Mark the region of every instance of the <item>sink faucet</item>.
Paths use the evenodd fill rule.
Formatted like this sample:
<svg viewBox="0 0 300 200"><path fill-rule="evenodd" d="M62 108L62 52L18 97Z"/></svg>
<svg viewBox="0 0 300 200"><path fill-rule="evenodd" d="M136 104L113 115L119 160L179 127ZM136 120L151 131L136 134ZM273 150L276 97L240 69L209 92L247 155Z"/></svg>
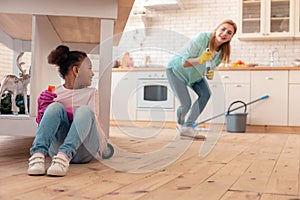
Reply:
<svg viewBox="0 0 300 200"><path fill-rule="evenodd" d="M274 57L277 52L277 57L278 59L276 60L279 60L279 52L277 48L274 48L276 49L272 50L270 57L270 66L274 66Z"/></svg>

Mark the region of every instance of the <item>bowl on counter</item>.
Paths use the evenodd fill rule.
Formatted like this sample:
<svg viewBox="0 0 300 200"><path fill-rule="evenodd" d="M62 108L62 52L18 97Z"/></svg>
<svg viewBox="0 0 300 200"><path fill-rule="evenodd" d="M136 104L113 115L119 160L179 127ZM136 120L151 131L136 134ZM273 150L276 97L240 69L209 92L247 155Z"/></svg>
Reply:
<svg viewBox="0 0 300 200"><path fill-rule="evenodd" d="M293 66L298 66L296 67L300 66L300 59L296 59L292 62Z"/></svg>
<svg viewBox="0 0 300 200"><path fill-rule="evenodd" d="M260 65L257 63L248 63L247 66L250 67L255 67Z"/></svg>

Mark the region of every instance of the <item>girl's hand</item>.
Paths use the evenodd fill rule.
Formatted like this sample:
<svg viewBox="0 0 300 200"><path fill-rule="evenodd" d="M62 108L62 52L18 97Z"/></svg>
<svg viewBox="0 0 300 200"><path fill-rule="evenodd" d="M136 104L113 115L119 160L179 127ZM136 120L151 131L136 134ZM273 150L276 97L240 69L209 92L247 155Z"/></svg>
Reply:
<svg viewBox="0 0 300 200"><path fill-rule="evenodd" d="M56 96L58 95L54 93L49 91L50 90L46 90L42 92L38 98L38 112L36 118L36 122L39 124L43 116L45 110L48 106L49 105L54 102L54 98L58 97Z"/></svg>

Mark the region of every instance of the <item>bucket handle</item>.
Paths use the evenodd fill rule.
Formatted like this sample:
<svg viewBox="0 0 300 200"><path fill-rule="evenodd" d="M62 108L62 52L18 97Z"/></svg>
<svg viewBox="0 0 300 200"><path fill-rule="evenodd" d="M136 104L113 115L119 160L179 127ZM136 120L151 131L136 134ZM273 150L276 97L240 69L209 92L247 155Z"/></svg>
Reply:
<svg viewBox="0 0 300 200"><path fill-rule="evenodd" d="M244 106L244 113L246 113L247 107L246 103L242 101L238 101L240 100L236 101L233 102L233 104L232 102L228 108L227 114L228 116L231 110L230 109L234 104L238 103L242 103Z"/></svg>

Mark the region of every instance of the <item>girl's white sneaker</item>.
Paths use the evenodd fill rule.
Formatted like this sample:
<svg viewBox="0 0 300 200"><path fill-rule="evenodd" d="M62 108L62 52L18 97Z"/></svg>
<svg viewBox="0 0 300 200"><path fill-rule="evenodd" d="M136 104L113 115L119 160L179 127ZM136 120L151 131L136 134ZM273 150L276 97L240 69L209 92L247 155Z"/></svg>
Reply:
<svg viewBox="0 0 300 200"><path fill-rule="evenodd" d="M28 175L44 175L46 174L45 165L45 156L43 154L39 153L34 153L29 159L29 165L28 172L27 170Z"/></svg>
<svg viewBox="0 0 300 200"><path fill-rule="evenodd" d="M52 176L65 176L67 174L69 167L69 161L63 154L59 154L55 156L54 156L52 160L51 166L49 167L47 171L47 175Z"/></svg>

